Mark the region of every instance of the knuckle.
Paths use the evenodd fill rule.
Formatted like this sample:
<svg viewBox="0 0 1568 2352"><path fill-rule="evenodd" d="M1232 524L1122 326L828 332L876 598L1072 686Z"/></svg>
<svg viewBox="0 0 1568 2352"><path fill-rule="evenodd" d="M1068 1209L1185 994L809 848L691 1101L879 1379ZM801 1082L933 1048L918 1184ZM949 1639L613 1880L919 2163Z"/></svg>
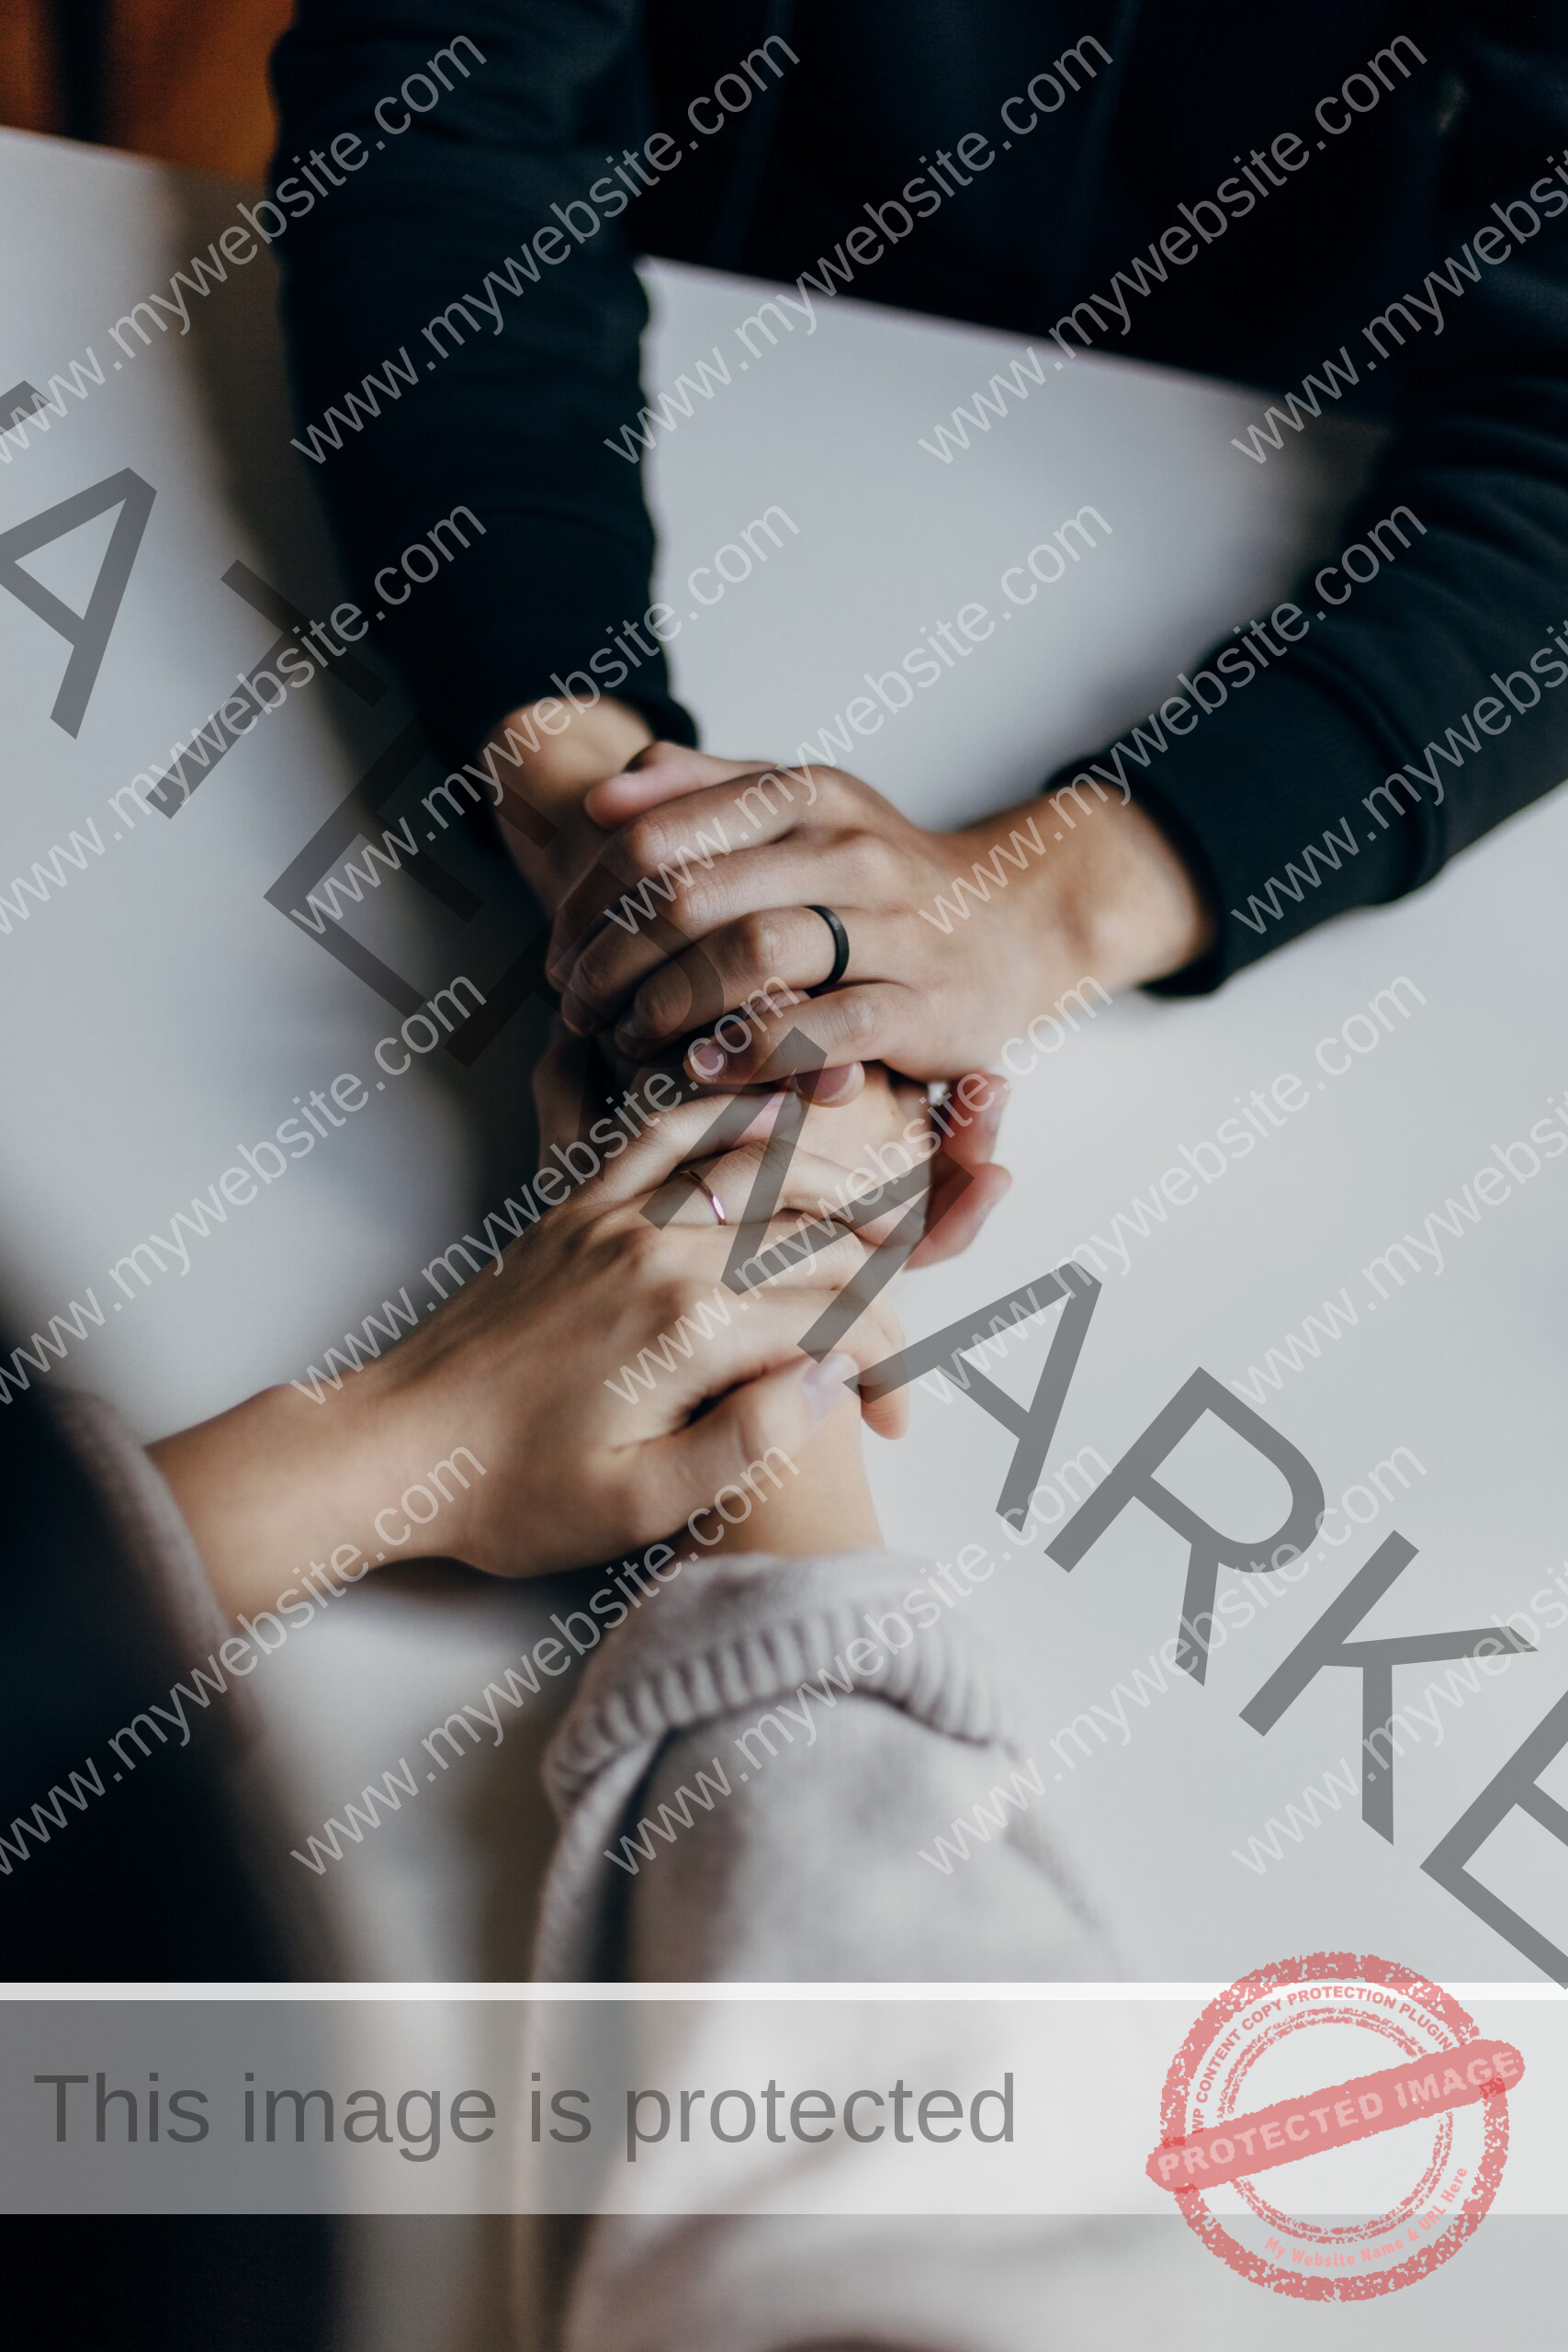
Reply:
<svg viewBox="0 0 1568 2352"><path fill-rule="evenodd" d="M656 870L666 860L672 843L667 822L655 814L644 814L629 820L620 833L620 846L626 859L633 868L644 871Z"/></svg>
<svg viewBox="0 0 1568 2352"><path fill-rule="evenodd" d="M597 1221L583 1216L574 1204L567 1204L552 1214L555 1245L559 1251L562 1264L569 1277L574 1277L579 1285L590 1276L600 1261L603 1241Z"/></svg>
<svg viewBox="0 0 1568 2352"><path fill-rule="evenodd" d="M838 1026L836 1042L855 1046L870 1046L875 1036L878 1026L877 1010L873 998L863 993L852 993L840 998L836 1010Z"/></svg>
<svg viewBox="0 0 1568 2352"><path fill-rule="evenodd" d="M852 821L840 831L837 854L850 879L868 891L886 876L891 864L890 848L882 835L864 824Z"/></svg>
<svg viewBox="0 0 1568 2352"><path fill-rule="evenodd" d="M699 879L685 877L674 883L671 909L671 917L677 928L689 935L711 930L721 910L720 895L711 884Z"/></svg>
<svg viewBox="0 0 1568 2352"><path fill-rule="evenodd" d="M572 1288L585 1295L621 1293L626 1285L627 1245L622 1234L606 1230L604 1219L585 1216L565 1231L564 1270ZM570 1205L550 1215L564 1217L573 1215Z"/></svg>
<svg viewBox="0 0 1568 2352"><path fill-rule="evenodd" d="M721 1180L725 1190L739 1193L741 1186L746 1188L741 1197L742 1218L756 1215L750 1196L761 1170L767 1148L766 1138L751 1136L728 1147L711 1167L716 1190Z"/></svg>
<svg viewBox="0 0 1568 2352"><path fill-rule="evenodd" d="M642 1025L655 1035L671 1034L688 1025L694 1008L693 990L684 975L674 966L667 964L643 983L636 1000L636 1012Z"/></svg>
<svg viewBox="0 0 1568 2352"><path fill-rule="evenodd" d="M656 1224L644 1214L638 1213L610 1238L611 1265L620 1277L642 1290L665 1280L671 1254L667 1229Z"/></svg>
<svg viewBox="0 0 1568 2352"><path fill-rule="evenodd" d="M778 971L784 950L784 924L776 910L761 910L740 918L735 928L734 942L739 968L747 975L758 970L772 973Z"/></svg>

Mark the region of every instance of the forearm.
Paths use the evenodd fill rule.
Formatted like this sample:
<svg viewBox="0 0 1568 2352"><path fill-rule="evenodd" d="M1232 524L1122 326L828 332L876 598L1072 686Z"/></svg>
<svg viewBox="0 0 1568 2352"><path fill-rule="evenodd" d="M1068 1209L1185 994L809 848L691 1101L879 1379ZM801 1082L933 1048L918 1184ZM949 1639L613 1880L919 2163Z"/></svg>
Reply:
<svg viewBox="0 0 1568 2352"><path fill-rule="evenodd" d="M409 1480L396 1466L389 1426L353 1375L321 1407L288 1385L266 1390L211 1419L152 1444L148 1453L172 1491L205 1563L215 1594L231 1617L270 1608L309 1572L338 1583L355 1581L387 1555L387 1538L378 1539L374 1521L393 1507L395 1529L408 1524L394 1509ZM399 1556L429 1548L418 1540L399 1549Z"/></svg>

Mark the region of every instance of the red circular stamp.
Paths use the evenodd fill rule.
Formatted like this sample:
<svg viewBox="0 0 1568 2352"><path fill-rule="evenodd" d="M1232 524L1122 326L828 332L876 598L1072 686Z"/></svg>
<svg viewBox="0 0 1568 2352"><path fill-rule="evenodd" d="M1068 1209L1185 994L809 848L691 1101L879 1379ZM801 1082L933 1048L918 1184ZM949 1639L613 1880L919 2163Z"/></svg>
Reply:
<svg viewBox="0 0 1568 2352"><path fill-rule="evenodd" d="M1410 1970L1367 1954L1323 1952L1280 1962L1241 1979L1203 2010L1172 2063L1163 2092L1160 2143L1147 2160L1149 2178L1172 2192L1188 2226L1238 2275L1276 2291L1314 2300L1350 2301L1388 2293L1426 2277L1460 2249L1490 2208L1500 2180L1508 2142L1507 2092L1521 2080L1524 2061L1513 2044L1485 2038L1456 2000Z"/></svg>

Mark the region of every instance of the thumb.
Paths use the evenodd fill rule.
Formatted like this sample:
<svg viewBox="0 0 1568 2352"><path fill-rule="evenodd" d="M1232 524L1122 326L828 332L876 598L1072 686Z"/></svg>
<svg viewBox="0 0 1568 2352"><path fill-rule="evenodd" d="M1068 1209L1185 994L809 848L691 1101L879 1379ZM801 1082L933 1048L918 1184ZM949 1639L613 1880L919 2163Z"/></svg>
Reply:
<svg viewBox="0 0 1568 2352"><path fill-rule="evenodd" d="M858 1377L858 1366L851 1355L839 1351L819 1362L798 1357L732 1390L708 1412L658 1442L663 1475L670 1480L671 1505L689 1517L713 1508L719 1491L735 1486L756 1496L759 1490L747 1477L764 1468L773 1487L781 1482L767 1456L782 1454L794 1470L824 1419L844 1401L844 1384Z"/></svg>
<svg viewBox="0 0 1568 2352"><path fill-rule="evenodd" d="M595 784L582 804L592 821L610 831L646 809L705 786L732 780L755 771L759 763L722 759L679 744L661 741L647 746L629 767Z"/></svg>

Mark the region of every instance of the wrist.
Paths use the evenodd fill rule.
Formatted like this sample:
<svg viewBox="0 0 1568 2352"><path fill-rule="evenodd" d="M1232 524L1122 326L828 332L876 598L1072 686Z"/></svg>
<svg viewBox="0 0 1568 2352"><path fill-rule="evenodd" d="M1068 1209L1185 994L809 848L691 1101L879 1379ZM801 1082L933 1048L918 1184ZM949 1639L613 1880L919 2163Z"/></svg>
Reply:
<svg viewBox="0 0 1568 2352"><path fill-rule="evenodd" d="M1138 802L1110 796L1086 806L1082 795L1068 789L1005 812L983 829L987 848L1027 831L1031 818L1044 854L1031 861L1012 891L1016 967L1032 974L1036 1003L1048 1003L1066 988L1092 978L1111 993L1168 976L1203 954L1213 938L1213 919L1190 869L1162 829Z"/></svg>
<svg viewBox="0 0 1568 2352"><path fill-rule="evenodd" d="M158 1442L147 1449L187 1523L220 1601L231 1615L271 1607L309 1572L340 1584L357 1580L387 1556L412 1557L430 1548L422 1540L393 1542L408 1522L397 1505L410 1483L393 1431L400 1416L384 1412L378 1385L355 1372L321 1405L289 1385L270 1388L207 1421ZM458 1550L457 1530L444 1530L443 1549Z"/></svg>
<svg viewBox="0 0 1568 2352"><path fill-rule="evenodd" d="M1203 955L1213 942L1214 918L1189 865L1163 828L1138 800L1109 800L1078 823L1085 868L1081 899L1085 919L1085 967L1113 992L1171 976ZM1049 806L1067 816L1070 795L1052 796Z"/></svg>

